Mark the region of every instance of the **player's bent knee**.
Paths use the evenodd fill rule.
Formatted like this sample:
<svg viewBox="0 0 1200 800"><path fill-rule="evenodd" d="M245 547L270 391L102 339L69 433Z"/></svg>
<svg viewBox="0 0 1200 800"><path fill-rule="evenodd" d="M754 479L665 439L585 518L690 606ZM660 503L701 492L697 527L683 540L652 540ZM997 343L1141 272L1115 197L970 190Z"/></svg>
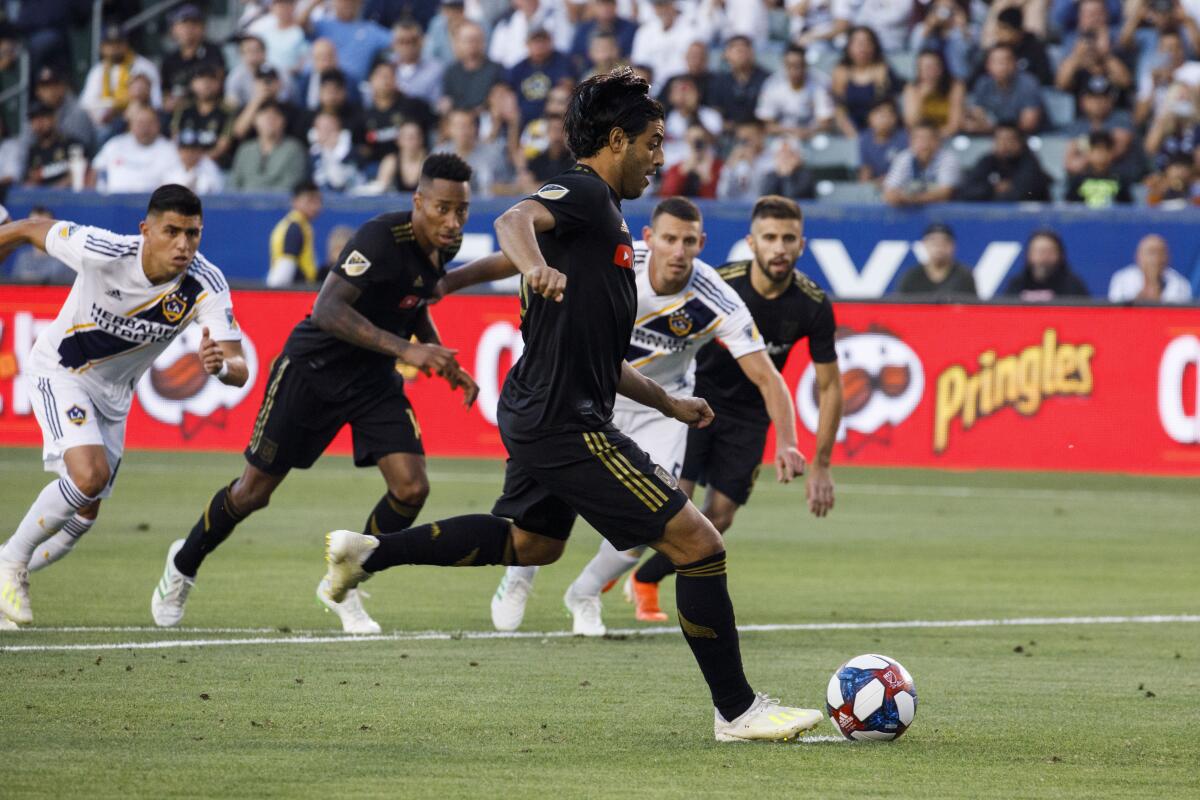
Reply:
<svg viewBox="0 0 1200 800"><path fill-rule="evenodd" d="M101 501L97 500L77 510L77 515L85 519L93 520L97 519Z"/></svg>
<svg viewBox="0 0 1200 800"><path fill-rule="evenodd" d="M106 463L93 463L79 465L68 471L71 481L80 492L89 497L93 497L101 493L107 486L111 477L111 473Z"/></svg>
<svg viewBox="0 0 1200 800"><path fill-rule="evenodd" d="M396 485L388 485L388 491L398 502L411 506L419 507L423 505L428 497L430 490L428 479L424 475L404 481Z"/></svg>
<svg viewBox="0 0 1200 800"><path fill-rule="evenodd" d="M565 541L527 531L513 524L512 528L513 546L520 565L525 566L544 566L555 562L560 558L565 548Z"/></svg>
<svg viewBox="0 0 1200 800"><path fill-rule="evenodd" d="M692 563L716 554L724 550L724 544L721 536L711 522L693 504L689 503L667 523L662 539L653 544L654 548L665 556L675 565Z"/></svg>

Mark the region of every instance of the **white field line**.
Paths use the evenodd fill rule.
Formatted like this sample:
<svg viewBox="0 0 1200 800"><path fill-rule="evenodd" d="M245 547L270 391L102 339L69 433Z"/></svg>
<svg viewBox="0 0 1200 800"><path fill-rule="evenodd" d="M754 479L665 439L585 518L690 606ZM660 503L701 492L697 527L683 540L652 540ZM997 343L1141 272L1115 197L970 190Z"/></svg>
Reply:
<svg viewBox="0 0 1200 800"><path fill-rule="evenodd" d="M147 642L126 642L10 645L0 646L0 653L120 650L149 650L191 647L333 644L337 643L539 639L572 637L572 632L559 630L547 632L503 632L489 631L467 632L430 631L367 635L331 635L318 632L286 635L233 638L177 639ZM739 626L739 632L811 632L848 630L937 629L1040 626L1126 624L1200 623L1200 615L1146 615L1140 616L1056 617L1036 617L1003 619L886 621L855 623L752 624ZM610 635L623 636L677 635L679 630L672 626L609 630ZM98 628L38 629L13 634L70 630L104 632L162 630L139 628ZM183 632L245 629L179 629ZM248 629L265 632L271 629Z"/></svg>

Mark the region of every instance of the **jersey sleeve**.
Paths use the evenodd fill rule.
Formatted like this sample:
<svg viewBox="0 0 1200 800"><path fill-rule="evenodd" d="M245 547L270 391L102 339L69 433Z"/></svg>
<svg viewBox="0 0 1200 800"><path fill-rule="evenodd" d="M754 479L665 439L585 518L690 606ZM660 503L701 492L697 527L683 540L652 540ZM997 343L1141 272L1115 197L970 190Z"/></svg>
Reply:
<svg viewBox="0 0 1200 800"><path fill-rule="evenodd" d="M216 341L242 341L242 333L235 317L230 289L219 271L212 264L205 261L201 280L205 287L197 305L195 323L202 327L208 327L211 338Z"/></svg>
<svg viewBox="0 0 1200 800"><path fill-rule="evenodd" d="M406 270L396 246L395 237L386 222L373 220L364 224L354 235L339 258L332 271L362 291L374 284L395 280Z"/></svg>
<svg viewBox="0 0 1200 800"><path fill-rule="evenodd" d="M83 226L67 221L60 221L53 224L47 235L45 245L46 252L77 272L99 268L125 255L128 246L122 237L105 230L88 226Z"/></svg>
<svg viewBox="0 0 1200 800"><path fill-rule="evenodd" d="M560 236L572 233L595 224L596 208L602 208L607 199L605 185L601 180L589 176L565 174L546 184L527 198L543 205L555 218L555 233Z"/></svg>
<svg viewBox="0 0 1200 800"><path fill-rule="evenodd" d="M808 337L808 344L810 354L814 363L831 363L837 361L837 354L835 346L836 322L833 308L828 296L822 299L820 307L813 319L813 328Z"/></svg>
<svg viewBox="0 0 1200 800"><path fill-rule="evenodd" d="M284 233L282 244L282 255L290 256L294 258L298 258L303 250L304 242L303 232L297 223L291 221Z"/></svg>
<svg viewBox="0 0 1200 800"><path fill-rule="evenodd" d="M749 354L766 349L766 345L745 302L720 276L715 270L697 259L694 267L697 271L696 277L699 281L696 288L702 288L704 292L713 293L720 302L720 308L725 312L716 329L716 338L726 347L733 358L737 359Z"/></svg>

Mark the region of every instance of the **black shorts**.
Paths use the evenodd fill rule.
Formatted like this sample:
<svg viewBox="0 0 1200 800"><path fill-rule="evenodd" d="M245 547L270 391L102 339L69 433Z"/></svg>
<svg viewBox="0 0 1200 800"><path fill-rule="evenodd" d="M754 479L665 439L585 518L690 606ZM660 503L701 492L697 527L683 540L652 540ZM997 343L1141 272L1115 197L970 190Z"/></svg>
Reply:
<svg viewBox="0 0 1200 800"><path fill-rule="evenodd" d="M661 540L666 523L680 511L688 501L669 472L657 464L628 437L611 427L594 433L577 432L549 435L530 442L518 442L501 435L509 454L503 491L491 513L512 519L521 529L559 540L567 540L576 517L580 515L620 551Z"/></svg>
<svg viewBox="0 0 1200 800"><path fill-rule="evenodd" d="M280 356L273 364L268 378L264 397L245 455L248 462L268 474L281 475L294 468L308 469L326 449L344 425L351 425L355 466L373 466L383 456L395 452L424 454L420 430L411 406L403 390L403 377L394 373L390 380L373 381L358 391L346 393L344 387L338 387L339 399L330 399L305 367L292 363L287 356Z"/></svg>
<svg viewBox="0 0 1200 800"><path fill-rule="evenodd" d="M704 429L689 429L684 462L680 479L716 489L739 505L745 505L748 501L763 461L768 425L733 420L729 415L717 414L713 422Z"/></svg>

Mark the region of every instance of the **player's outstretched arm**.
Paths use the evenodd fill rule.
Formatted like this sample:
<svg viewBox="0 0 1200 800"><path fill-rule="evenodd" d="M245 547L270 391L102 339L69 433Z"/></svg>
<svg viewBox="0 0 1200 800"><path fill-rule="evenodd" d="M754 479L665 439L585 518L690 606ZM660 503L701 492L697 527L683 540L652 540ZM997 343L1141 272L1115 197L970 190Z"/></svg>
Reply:
<svg viewBox="0 0 1200 800"><path fill-rule="evenodd" d="M474 260L458 268L451 270L438 281L436 292L436 299L440 299L446 295L480 284L503 279L518 274L517 268L502 251Z"/></svg>
<svg viewBox="0 0 1200 800"><path fill-rule="evenodd" d="M617 388L618 393L646 406L660 411L663 415L683 422L691 427L704 428L712 422L714 415L707 402L701 398L693 397L674 397L667 393L659 384L643 375L623 360L621 374Z"/></svg>
<svg viewBox="0 0 1200 800"><path fill-rule="evenodd" d="M58 221L39 219L24 219L0 225L0 262L6 259L14 250L25 244L31 244L44 252L46 248L46 238L51 228Z"/></svg>
<svg viewBox="0 0 1200 800"><path fill-rule="evenodd" d="M806 460L803 454L798 450L794 406L791 395L783 378L763 349L738 357L737 363L747 377L755 384L762 396L768 413L775 427L776 435L776 446L775 465L778 480L783 483L789 482L795 477L805 472Z"/></svg>
<svg viewBox="0 0 1200 800"><path fill-rule="evenodd" d="M434 344L413 343L374 325L352 307L362 291L336 273L330 273L323 284L313 308L311 319L316 326L338 338L365 349L389 355L426 372L433 372L443 376L459 369L453 357L457 351Z"/></svg>
<svg viewBox="0 0 1200 800"><path fill-rule="evenodd" d="M217 377L223 384L240 387L244 385L249 377L249 372L240 341L214 341L210 336L209 327L203 327L199 355L206 373Z"/></svg>
<svg viewBox="0 0 1200 800"><path fill-rule="evenodd" d="M545 206L535 200L523 200L498 217L494 224L499 246L504 254L522 275L528 291L560 303L566 286L566 275L546 264L537 242L537 235L555 228L555 218Z"/></svg>
<svg viewBox="0 0 1200 800"><path fill-rule="evenodd" d="M834 507L834 486L830 470L832 451L842 416L842 388L840 370L836 361L814 364L818 398L819 412L815 461L806 486L810 511L819 518L825 515Z"/></svg>

